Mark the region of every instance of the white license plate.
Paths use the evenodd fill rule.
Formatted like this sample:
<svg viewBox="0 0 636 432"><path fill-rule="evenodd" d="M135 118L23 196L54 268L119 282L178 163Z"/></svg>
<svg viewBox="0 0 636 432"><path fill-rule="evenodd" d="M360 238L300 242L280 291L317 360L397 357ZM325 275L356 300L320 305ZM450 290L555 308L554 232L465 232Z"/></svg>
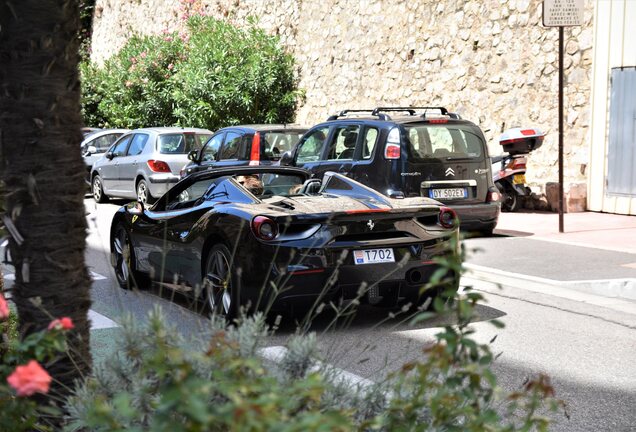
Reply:
<svg viewBox="0 0 636 432"><path fill-rule="evenodd" d="M467 193L466 188L441 188L439 189L431 189L429 192L429 197L435 199L459 199L467 197Z"/></svg>
<svg viewBox="0 0 636 432"><path fill-rule="evenodd" d="M359 250L353 251L354 255L354 262L356 265L365 264L384 263L391 262L395 262L395 257L392 248L384 248L382 249L375 249Z"/></svg>

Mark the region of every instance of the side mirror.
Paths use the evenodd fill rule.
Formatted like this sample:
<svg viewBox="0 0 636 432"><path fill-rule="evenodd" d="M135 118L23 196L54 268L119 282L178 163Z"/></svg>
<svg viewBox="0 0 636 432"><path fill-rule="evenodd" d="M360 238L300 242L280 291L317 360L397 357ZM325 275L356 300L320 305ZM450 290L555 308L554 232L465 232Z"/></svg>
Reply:
<svg viewBox="0 0 636 432"><path fill-rule="evenodd" d="M191 161L196 162L198 159L198 152L197 150L193 150L188 153L187 158Z"/></svg>
<svg viewBox="0 0 636 432"><path fill-rule="evenodd" d="M112 160L115 156L116 155L112 152L107 152L105 155L106 158L110 160Z"/></svg>
<svg viewBox="0 0 636 432"><path fill-rule="evenodd" d="M86 148L85 153L86 156L89 156L93 154L97 153L97 151L96 147L91 145Z"/></svg>
<svg viewBox="0 0 636 432"><path fill-rule="evenodd" d="M293 163L293 157L291 151L287 151L285 152L284 152L280 159L280 165L283 166L291 166Z"/></svg>
<svg viewBox="0 0 636 432"><path fill-rule="evenodd" d="M134 207L131 203L128 207L128 212L131 214L135 215L139 215L143 214L144 210L144 203L138 200L135 204Z"/></svg>

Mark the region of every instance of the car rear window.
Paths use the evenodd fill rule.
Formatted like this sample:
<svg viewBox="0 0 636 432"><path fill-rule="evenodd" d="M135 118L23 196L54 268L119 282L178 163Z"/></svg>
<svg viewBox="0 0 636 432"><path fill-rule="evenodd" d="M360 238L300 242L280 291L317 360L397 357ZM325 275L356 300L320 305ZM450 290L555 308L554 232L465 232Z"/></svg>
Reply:
<svg viewBox="0 0 636 432"><path fill-rule="evenodd" d="M171 134L164 134L159 136L158 143L158 149L161 154L186 154L193 150L200 150L205 142L212 136L210 134L188 133L175 133Z"/></svg>
<svg viewBox="0 0 636 432"><path fill-rule="evenodd" d="M277 131L273 132L261 132L261 141L262 145L261 149L263 160L278 160L283 153L291 150L294 145L298 142L303 135L305 131Z"/></svg>
<svg viewBox="0 0 636 432"><path fill-rule="evenodd" d="M484 153L485 143L478 128L470 125L442 124L418 124L405 126L408 138L407 143L410 156L414 159L441 159L448 160L471 159L479 159L483 157Z"/></svg>

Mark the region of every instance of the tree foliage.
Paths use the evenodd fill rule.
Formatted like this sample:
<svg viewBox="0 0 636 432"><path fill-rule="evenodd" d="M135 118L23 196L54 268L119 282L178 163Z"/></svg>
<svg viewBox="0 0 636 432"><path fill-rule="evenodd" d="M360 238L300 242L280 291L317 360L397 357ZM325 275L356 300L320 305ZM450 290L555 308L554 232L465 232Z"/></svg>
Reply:
<svg viewBox="0 0 636 432"><path fill-rule="evenodd" d="M160 125L173 125L202 127L214 130L224 126L242 123L292 122L297 101L301 94L296 87L293 58L282 49L277 38L267 34L252 23L246 28L239 28L211 17L193 16L187 20L187 32L164 33L160 35L132 37L121 50L102 66L82 64L83 94L83 113L86 124L94 126L125 127L131 128Z"/></svg>

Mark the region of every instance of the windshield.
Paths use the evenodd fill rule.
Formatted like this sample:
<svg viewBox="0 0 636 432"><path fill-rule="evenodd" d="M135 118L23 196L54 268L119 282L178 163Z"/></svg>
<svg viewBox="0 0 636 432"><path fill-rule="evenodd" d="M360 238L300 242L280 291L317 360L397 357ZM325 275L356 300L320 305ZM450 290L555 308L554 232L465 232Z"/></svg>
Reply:
<svg viewBox="0 0 636 432"><path fill-rule="evenodd" d="M275 195L280 196L290 196L298 194L304 182L304 178L298 175L286 174L265 173L261 174L241 175L234 178L237 182L247 189L251 194L259 198L264 198Z"/></svg>
<svg viewBox="0 0 636 432"><path fill-rule="evenodd" d="M193 150L200 150L205 142L212 136L209 134L189 133L180 133L166 134L159 136L158 143L158 149L161 154L186 154Z"/></svg>
<svg viewBox="0 0 636 432"><path fill-rule="evenodd" d="M301 130L290 131L292 130L287 130L285 131L265 132L261 132L262 148L264 152L264 158L268 158L272 160L278 160L283 153L292 149L294 145L298 142L305 132Z"/></svg>
<svg viewBox="0 0 636 432"><path fill-rule="evenodd" d="M415 160L436 159L450 160L463 159L479 159L483 157L484 153L485 143L478 128L470 125L442 124L417 124L419 125L406 126L408 148L411 158Z"/></svg>

